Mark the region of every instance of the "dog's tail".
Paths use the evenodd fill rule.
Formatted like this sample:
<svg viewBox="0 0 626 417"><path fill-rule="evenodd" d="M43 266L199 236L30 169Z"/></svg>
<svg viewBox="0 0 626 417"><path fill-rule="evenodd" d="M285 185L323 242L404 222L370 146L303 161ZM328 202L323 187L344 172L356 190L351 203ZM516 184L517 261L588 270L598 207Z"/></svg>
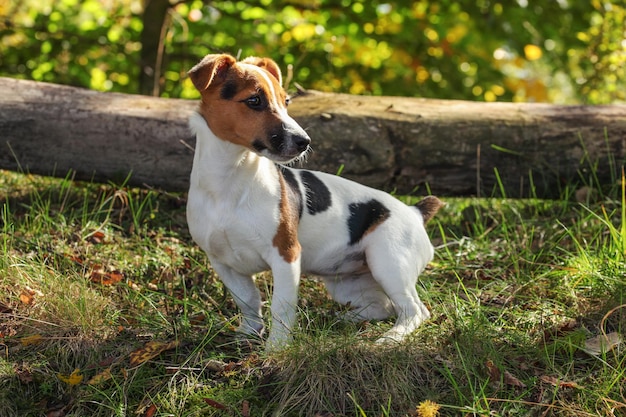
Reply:
<svg viewBox="0 0 626 417"><path fill-rule="evenodd" d="M423 217L425 223L429 221L445 204L441 200L436 197L431 195L432 196L426 196L414 206L419 210Z"/></svg>

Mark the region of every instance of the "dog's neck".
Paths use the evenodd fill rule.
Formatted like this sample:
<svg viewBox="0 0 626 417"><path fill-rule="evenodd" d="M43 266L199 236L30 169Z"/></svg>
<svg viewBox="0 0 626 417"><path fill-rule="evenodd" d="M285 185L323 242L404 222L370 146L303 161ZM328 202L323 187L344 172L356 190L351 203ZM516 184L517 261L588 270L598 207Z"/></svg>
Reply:
<svg viewBox="0 0 626 417"><path fill-rule="evenodd" d="M277 175L275 166L273 162L241 146L219 138L213 133L203 117L195 112L190 119L190 127L196 135L196 141L190 186L201 188L210 195L222 199L230 196L234 197L250 190L250 184L255 183L262 187L262 178L273 178ZM268 185L273 185L277 183L269 181Z"/></svg>

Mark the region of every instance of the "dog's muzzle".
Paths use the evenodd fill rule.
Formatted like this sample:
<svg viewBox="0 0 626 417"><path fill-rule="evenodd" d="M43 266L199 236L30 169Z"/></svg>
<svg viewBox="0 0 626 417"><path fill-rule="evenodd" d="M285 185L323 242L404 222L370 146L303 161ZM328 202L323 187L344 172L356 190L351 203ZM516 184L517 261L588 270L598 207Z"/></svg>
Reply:
<svg viewBox="0 0 626 417"><path fill-rule="evenodd" d="M283 124L280 129L271 135L268 142L260 140L255 140L252 145L256 152L273 160L280 163L288 163L304 155L309 149L311 140L307 133L297 124L291 125L287 125Z"/></svg>
<svg viewBox="0 0 626 417"><path fill-rule="evenodd" d="M299 153L302 153L307 151L310 145L311 141L310 137L307 135L303 136L299 135L293 139L294 144Z"/></svg>

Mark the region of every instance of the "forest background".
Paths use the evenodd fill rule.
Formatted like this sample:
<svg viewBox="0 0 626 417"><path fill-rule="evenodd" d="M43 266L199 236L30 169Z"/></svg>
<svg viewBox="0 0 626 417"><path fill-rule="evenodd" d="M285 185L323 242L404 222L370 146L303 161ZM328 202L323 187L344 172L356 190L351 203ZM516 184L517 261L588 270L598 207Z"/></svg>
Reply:
<svg viewBox="0 0 626 417"><path fill-rule="evenodd" d="M291 88L296 83L308 89L356 94L393 95L485 101L528 101L567 104L599 104L624 102L626 98L626 5L620 1L531 0L419 1L301 0L282 1L260 0L251 1L99 0L0 0L0 75L112 91L169 97L196 98L197 94L185 74L204 54L224 52L242 56L255 55L273 57L288 75Z"/></svg>
<svg viewBox="0 0 626 417"><path fill-rule="evenodd" d="M0 416L71 416L240 415L329 415L444 416L470 415L621 416L626 408L626 359L623 348L626 325L626 182L621 151L606 159L614 177L603 183L596 174L597 161L584 151L578 182L558 184L559 199L446 198L447 207L428 225L437 256L419 280L419 293L433 315L406 344L385 349L362 341L374 340L392 325L386 322L353 325L337 322L338 306L331 302L318 281L302 281L300 326L289 349L273 356L236 341L231 330L238 311L188 233L182 195L114 183L76 182L71 171L62 179L0 171ZM626 102L626 3L622 0L379 1L333 0L252 1L100 0L0 0L0 76L65 84L104 91L186 98L198 97L185 74L206 53L272 56L286 73L289 86L344 93L492 101L528 101L578 105ZM573 119L577 109L568 109L566 136L579 135ZM272 291L269 274L258 278L263 294ZM20 107L19 98L8 97L6 111ZM494 188L493 197L507 197L506 193ZM86 157L97 160L101 153L91 151ZM604 129L607 143L616 133ZM14 125L33 123L25 116Z"/></svg>

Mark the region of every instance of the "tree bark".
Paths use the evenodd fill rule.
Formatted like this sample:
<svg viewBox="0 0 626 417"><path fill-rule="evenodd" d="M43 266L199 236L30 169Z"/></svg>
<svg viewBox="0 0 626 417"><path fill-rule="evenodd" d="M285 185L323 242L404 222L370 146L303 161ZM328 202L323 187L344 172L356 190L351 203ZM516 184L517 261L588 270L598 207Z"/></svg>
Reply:
<svg viewBox="0 0 626 417"><path fill-rule="evenodd" d="M548 198L558 197L566 185L591 181L595 186L608 185L617 180L626 153L626 106L561 106L541 104L486 103L391 97L370 97L310 92L293 100L289 113L310 133L314 148L303 167L334 173L342 170L341 175L374 187L406 193L452 196L468 195ZM130 173L129 185L149 186L172 191L186 191L192 161L194 140L187 127L187 119L197 106L196 101L97 92L59 85L0 78L0 168L64 177L72 170L76 179L122 182Z"/></svg>
<svg viewBox="0 0 626 417"><path fill-rule="evenodd" d="M142 19L143 25L140 39L142 46L140 54L140 90L141 94L155 96L159 95L160 61L159 57L162 53L163 31L168 11L171 6L169 0L144 0L144 10Z"/></svg>

